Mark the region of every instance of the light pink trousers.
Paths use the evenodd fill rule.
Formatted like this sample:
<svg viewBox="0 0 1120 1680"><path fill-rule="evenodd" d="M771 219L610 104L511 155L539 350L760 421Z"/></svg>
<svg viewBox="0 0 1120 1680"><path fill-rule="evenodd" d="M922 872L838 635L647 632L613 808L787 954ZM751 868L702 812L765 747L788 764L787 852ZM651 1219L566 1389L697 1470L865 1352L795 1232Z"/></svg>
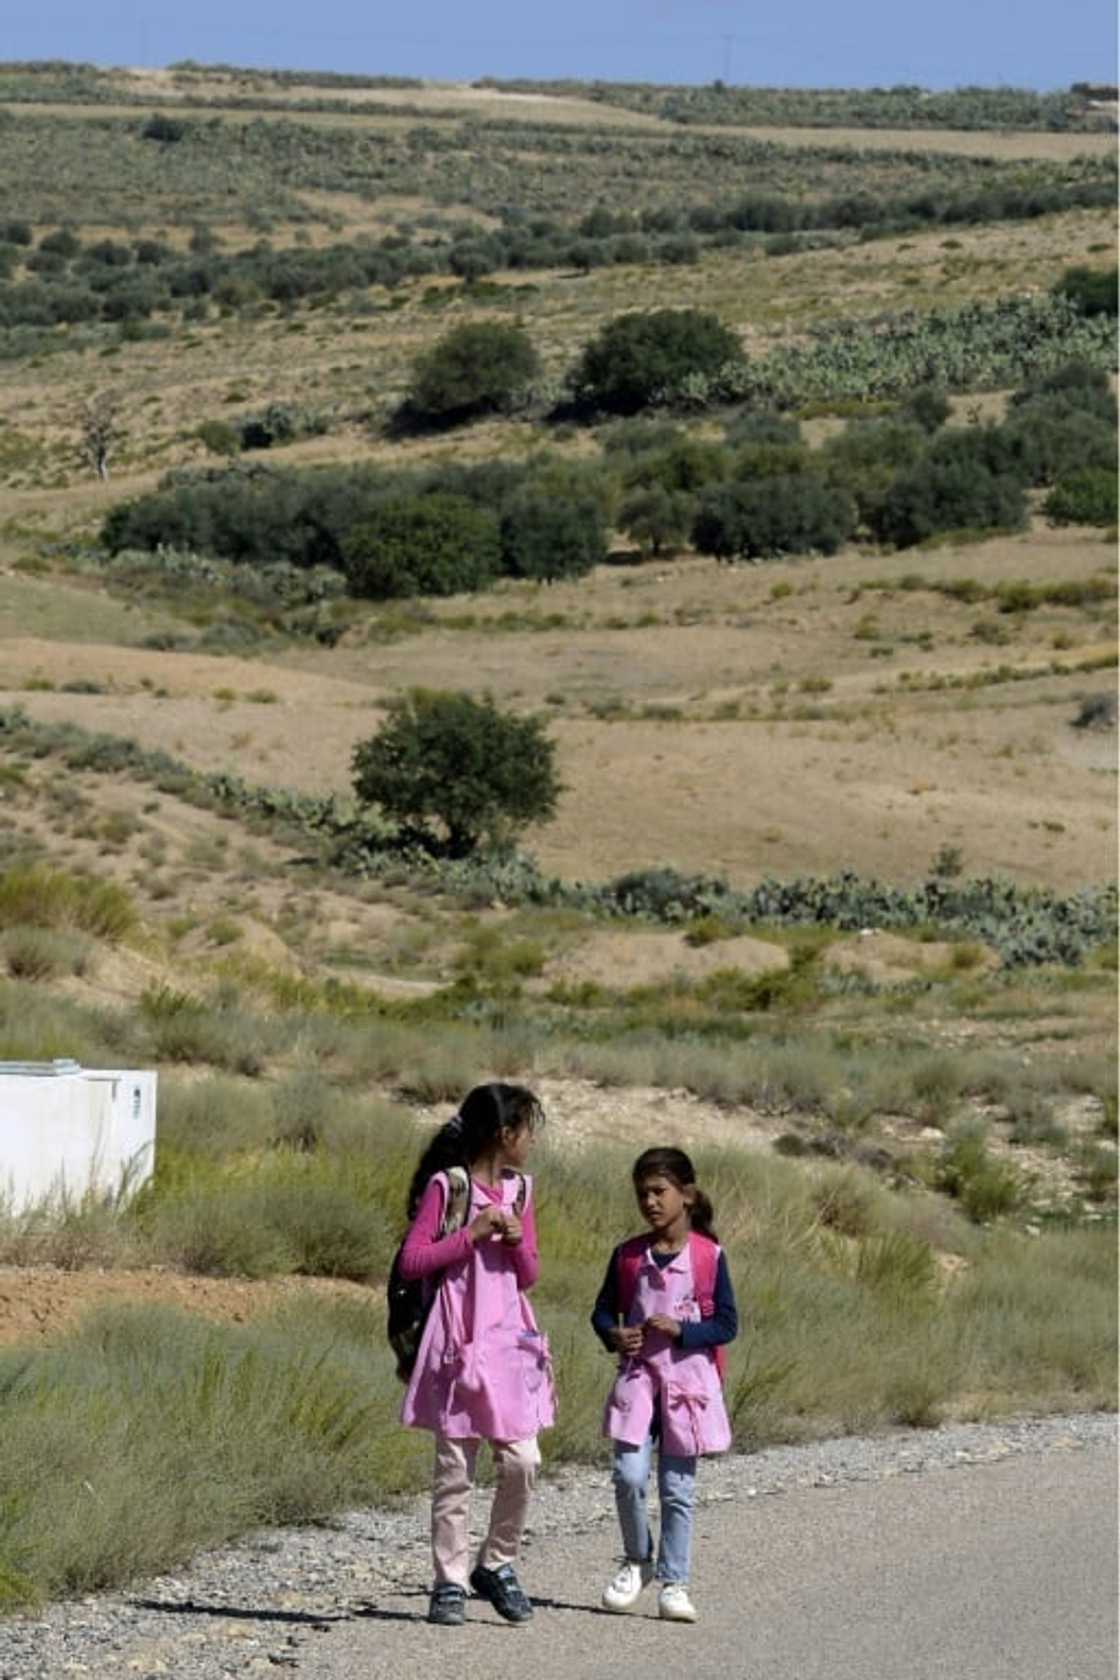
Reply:
<svg viewBox="0 0 1120 1680"><path fill-rule="evenodd" d="M469 1510L478 1452L481 1442L479 1438L449 1438L436 1433L431 1524L435 1584L450 1583L467 1587L469 1572ZM476 1561L489 1568L516 1561L529 1503L541 1459L535 1436L518 1442L489 1442L496 1472L496 1485L488 1532Z"/></svg>

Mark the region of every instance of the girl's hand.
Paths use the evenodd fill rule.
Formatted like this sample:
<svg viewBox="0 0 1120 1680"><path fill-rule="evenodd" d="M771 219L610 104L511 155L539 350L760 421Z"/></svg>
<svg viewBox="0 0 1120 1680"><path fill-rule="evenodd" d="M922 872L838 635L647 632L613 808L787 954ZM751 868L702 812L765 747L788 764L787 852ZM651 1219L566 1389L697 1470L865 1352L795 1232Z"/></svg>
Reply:
<svg viewBox="0 0 1120 1680"><path fill-rule="evenodd" d="M629 1326L615 1329L612 1334L615 1348L621 1354L631 1356L640 1353L644 1334L642 1326Z"/></svg>
<svg viewBox="0 0 1120 1680"><path fill-rule="evenodd" d="M486 1206L471 1222L468 1228L474 1242L486 1240L495 1234L502 1234L506 1231L507 1213L499 1206Z"/></svg>
<svg viewBox="0 0 1120 1680"><path fill-rule="evenodd" d="M645 1320L645 1329L658 1331L675 1341L681 1338L681 1322L665 1314L656 1314Z"/></svg>
<svg viewBox="0 0 1120 1680"><path fill-rule="evenodd" d="M506 1244L513 1245L520 1243L522 1236L522 1224L521 1219L515 1212L507 1211L504 1216L504 1227L502 1239Z"/></svg>

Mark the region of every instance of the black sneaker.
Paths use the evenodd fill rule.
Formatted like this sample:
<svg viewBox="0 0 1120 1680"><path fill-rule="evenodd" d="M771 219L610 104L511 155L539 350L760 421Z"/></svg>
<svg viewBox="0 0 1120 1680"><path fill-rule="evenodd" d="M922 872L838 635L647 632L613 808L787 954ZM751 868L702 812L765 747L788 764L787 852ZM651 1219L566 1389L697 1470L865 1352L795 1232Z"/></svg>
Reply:
<svg viewBox="0 0 1120 1680"><path fill-rule="evenodd" d="M466 1593L464 1588L454 1583L438 1583L431 1594L427 1619L429 1623L446 1626L462 1625L465 1620Z"/></svg>
<svg viewBox="0 0 1120 1680"><path fill-rule="evenodd" d="M512 1564L506 1563L493 1570L478 1565L470 1575L470 1584L475 1593L489 1601L503 1618L512 1623L524 1623L533 1617L532 1607L518 1580Z"/></svg>

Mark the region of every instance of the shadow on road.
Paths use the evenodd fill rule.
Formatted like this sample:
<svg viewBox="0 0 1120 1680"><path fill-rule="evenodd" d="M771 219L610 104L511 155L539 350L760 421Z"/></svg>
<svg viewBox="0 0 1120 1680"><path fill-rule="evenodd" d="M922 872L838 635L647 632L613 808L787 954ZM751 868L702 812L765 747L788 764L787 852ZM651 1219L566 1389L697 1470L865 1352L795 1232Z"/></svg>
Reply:
<svg viewBox="0 0 1120 1680"><path fill-rule="evenodd" d="M135 1608L170 1614L215 1616L230 1620L240 1619L325 1628L351 1619L351 1612L331 1615L313 1612L200 1603L190 1599L179 1601L134 1598L127 1601Z"/></svg>

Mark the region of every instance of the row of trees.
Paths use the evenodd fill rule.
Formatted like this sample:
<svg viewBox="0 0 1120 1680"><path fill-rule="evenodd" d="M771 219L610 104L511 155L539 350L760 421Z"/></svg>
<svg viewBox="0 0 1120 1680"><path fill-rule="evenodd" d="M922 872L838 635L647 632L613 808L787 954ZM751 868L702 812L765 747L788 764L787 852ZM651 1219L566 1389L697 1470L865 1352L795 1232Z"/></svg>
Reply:
<svg viewBox="0 0 1120 1680"><path fill-rule="evenodd" d="M1081 266L1069 269L1054 288L1053 297L1025 310L990 308L880 323L873 333L821 335L816 347L790 351L781 366L748 365L739 337L710 312L682 308L629 313L609 320L585 346L567 376L564 396L554 411L556 418L635 414L650 408L697 410L765 391L767 386L785 387L775 406L805 400L796 386L827 385L830 364L840 397L850 397L853 375L862 394L889 395L938 380L959 389L986 382L982 375L1052 364L1055 351L1074 334L1100 337L1117 313L1118 271ZM478 321L457 326L416 359L396 424L403 430L450 426L532 405L543 370L535 348L520 326Z"/></svg>
<svg viewBox="0 0 1120 1680"><path fill-rule="evenodd" d="M589 98L604 105L636 110L680 123L826 128L830 126L927 130L1041 129L1049 131L1109 127L1107 116L1086 109L1094 98L1115 99L1115 89L1095 89L1083 83L1047 93L1025 88L968 86L936 91L914 84L857 88L774 88L730 85L719 79L704 86L677 86L632 82L619 83L485 78L475 85L513 92L532 92Z"/></svg>
<svg viewBox="0 0 1120 1680"><path fill-rule="evenodd" d="M109 550L182 549L258 566L327 567L344 577L350 594L374 599L480 590L501 576L546 580L583 575L607 557L609 532L620 529L647 554L663 553L685 545L727 560L806 552L833 552L857 534L903 548L942 531L1016 528L1026 520L1028 489L1054 487L1048 510L1055 519L1112 521L1115 517L1116 401L1103 370L1075 363L1018 389L1001 424L948 426L948 399L935 388L919 388L890 415L852 422L817 449L806 447L796 418L749 409L728 421L723 440L701 439L671 421L624 415L602 429L600 457L575 463L552 456L464 465L446 464L411 473L359 467L288 471L238 467L198 474L172 473L157 492L113 509L102 532Z"/></svg>
<svg viewBox="0 0 1120 1680"><path fill-rule="evenodd" d="M208 299L234 312L268 301L291 304L308 297L333 297L429 274L452 274L470 283L498 270L533 270L569 266L584 270L614 264L677 264L698 261L704 246L763 242L778 254L812 241L901 232L930 225L951 226L1033 218L1075 208L1112 205L1117 190L1114 171L1088 163L1076 178L979 179L965 191L938 179L894 196L862 189L811 199L758 190L721 204L709 200L677 209L659 206L635 210L596 206L574 222L507 209L500 225L484 230L469 222L398 232L374 243L337 244L316 250L294 246L276 251L264 240L250 250L222 253L208 239L197 239L186 256L158 239L83 241L72 228L58 228L34 246L29 224L21 219L0 223L0 325L49 325L60 322L141 319ZM161 114L142 131L167 141L183 138L184 124Z"/></svg>
<svg viewBox="0 0 1120 1680"><path fill-rule="evenodd" d="M503 575L547 581L584 574L607 556L609 486L601 473L548 458L529 465L499 461L472 468L444 467L420 473L390 473L362 467L291 471L239 466L197 474L172 473L156 493L114 507L104 524L103 539L110 551L171 549L206 554L264 568L281 563L307 568L327 567L344 576L350 594L380 600L422 594L444 595L483 589Z"/></svg>

